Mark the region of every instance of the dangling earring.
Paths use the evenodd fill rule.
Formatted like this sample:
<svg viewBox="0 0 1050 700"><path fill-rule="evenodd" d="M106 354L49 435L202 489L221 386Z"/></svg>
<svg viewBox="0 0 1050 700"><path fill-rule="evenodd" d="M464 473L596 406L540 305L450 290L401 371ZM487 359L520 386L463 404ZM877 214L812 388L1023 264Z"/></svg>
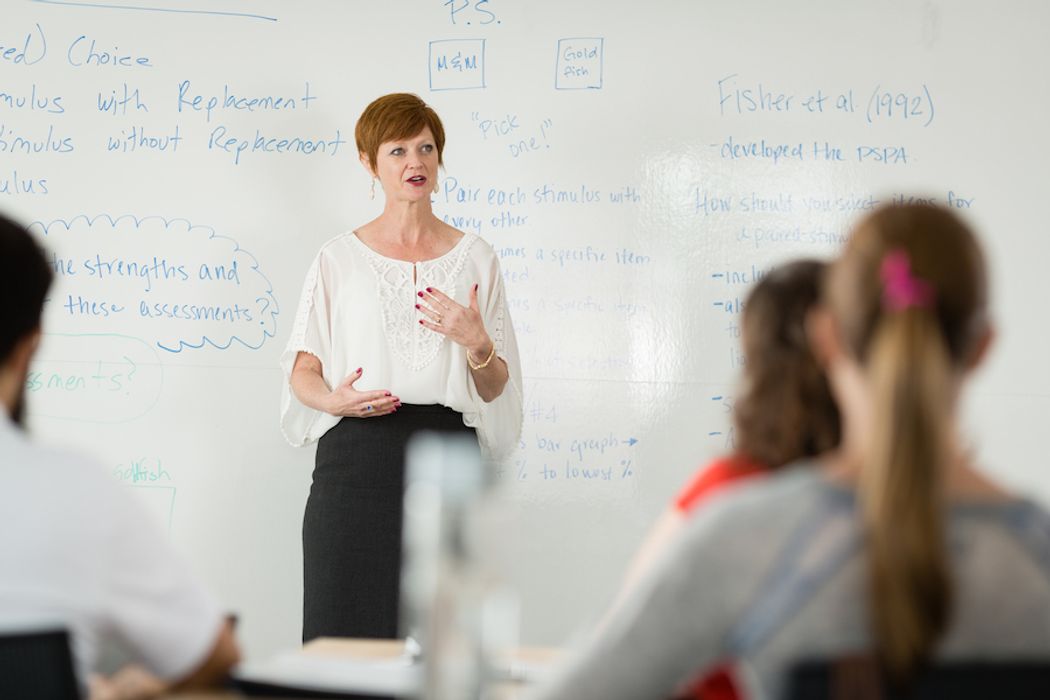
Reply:
<svg viewBox="0 0 1050 700"><path fill-rule="evenodd" d="M374 200L375 198L375 186L376 180L374 177L371 182L370 191L370 200Z"/></svg>
<svg viewBox="0 0 1050 700"><path fill-rule="evenodd" d="M435 178L433 190L433 193L436 194L439 192L439 181Z"/></svg>

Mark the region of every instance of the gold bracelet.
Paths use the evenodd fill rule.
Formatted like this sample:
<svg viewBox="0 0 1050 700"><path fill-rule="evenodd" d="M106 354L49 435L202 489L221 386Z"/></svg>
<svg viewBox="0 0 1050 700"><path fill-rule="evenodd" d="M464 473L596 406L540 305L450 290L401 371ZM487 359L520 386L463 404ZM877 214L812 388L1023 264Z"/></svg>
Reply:
<svg viewBox="0 0 1050 700"><path fill-rule="evenodd" d="M469 367L473 370L480 370L487 367L495 356L496 348L495 343L493 342L491 351L483 362L476 364L473 359L469 350L467 350L467 359Z"/></svg>

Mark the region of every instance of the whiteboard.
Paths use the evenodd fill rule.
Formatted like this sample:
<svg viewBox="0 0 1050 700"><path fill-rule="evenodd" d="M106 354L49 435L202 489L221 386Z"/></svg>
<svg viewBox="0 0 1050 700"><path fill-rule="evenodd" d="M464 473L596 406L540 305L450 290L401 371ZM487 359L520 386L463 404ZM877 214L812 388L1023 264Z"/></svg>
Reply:
<svg viewBox="0 0 1050 700"><path fill-rule="evenodd" d="M298 643L301 611L301 522L314 451L287 447L277 426L280 356L307 266L323 242L379 213L353 146L354 121L369 101L390 91L416 91L442 115L449 138L434 210L446 220L491 242L500 255L523 359L526 417L520 450L500 466L501 573L522 595L522 641L556 644L608 601L626 560L648 524L697 465L733 444L727 416L742 358L738 348L740 306L749 284L776 263L800 255L831 257L854 219L877 202L918 195L954 207L983 232L993 271L999 344L968 398L966 417L983 463L1007 482L1050 501L1050 474L1036 466L1050 412L1050 341L1042 299L1050 298L1046 221L1049 87L1033 70L1050 62L1050 9L1042 2L655 2L428 0L394 3L249 0L115 0L95 3L21 0L7 3L0 33L0 209L27 222L53 253L57 279L46 309L46 339L28 384L32 429L38 437L89 452L149 506L193 568L239 616L249 659Z"/></svg>

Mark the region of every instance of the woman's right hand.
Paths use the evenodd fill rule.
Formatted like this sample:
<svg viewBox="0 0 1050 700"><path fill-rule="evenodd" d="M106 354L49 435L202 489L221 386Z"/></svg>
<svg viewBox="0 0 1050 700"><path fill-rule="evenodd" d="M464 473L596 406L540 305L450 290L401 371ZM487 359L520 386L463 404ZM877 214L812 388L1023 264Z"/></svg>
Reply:
<svg viewBox="0 0 1050 700"><path fill-rule="evenodd" d="M363 370L359 367L355 372L344 379L330 392L326 399L325 411L331 415L364 418L386 415L395 412L401 405L400 399L389 392L384 390L361 392L354 389L354 383L363 375Z"/></svg>

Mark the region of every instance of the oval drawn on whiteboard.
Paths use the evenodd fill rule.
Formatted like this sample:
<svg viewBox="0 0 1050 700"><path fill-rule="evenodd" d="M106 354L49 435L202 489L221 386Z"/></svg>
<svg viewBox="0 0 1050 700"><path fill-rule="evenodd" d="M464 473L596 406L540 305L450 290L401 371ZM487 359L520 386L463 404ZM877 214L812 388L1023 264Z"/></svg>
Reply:
<svg viewBox="0 0 1050 700"><path fill-rule="evenodd" d="M27 413L32 417L43 417L89 423L113 424L130 422L148 413L158 402L163 388L164 372L157 351L147 342L139 338L115 334L74 334L48 333L43 335L41 345L29 369L26 384Z"/></svg>
<svg viewBox="0 0 1050 700"><path fill-rule="evenodd" d="M92 333L113 332L147 340L157 349L171 353L202 349L225 350L259 350L275 333L279 307L268 278L264 275L255 257L229 236L219 235L213 228L163 216L80 216L30 224L29 230L39 236L56 277L45 312L45 327L66 333Z"/></svg>

